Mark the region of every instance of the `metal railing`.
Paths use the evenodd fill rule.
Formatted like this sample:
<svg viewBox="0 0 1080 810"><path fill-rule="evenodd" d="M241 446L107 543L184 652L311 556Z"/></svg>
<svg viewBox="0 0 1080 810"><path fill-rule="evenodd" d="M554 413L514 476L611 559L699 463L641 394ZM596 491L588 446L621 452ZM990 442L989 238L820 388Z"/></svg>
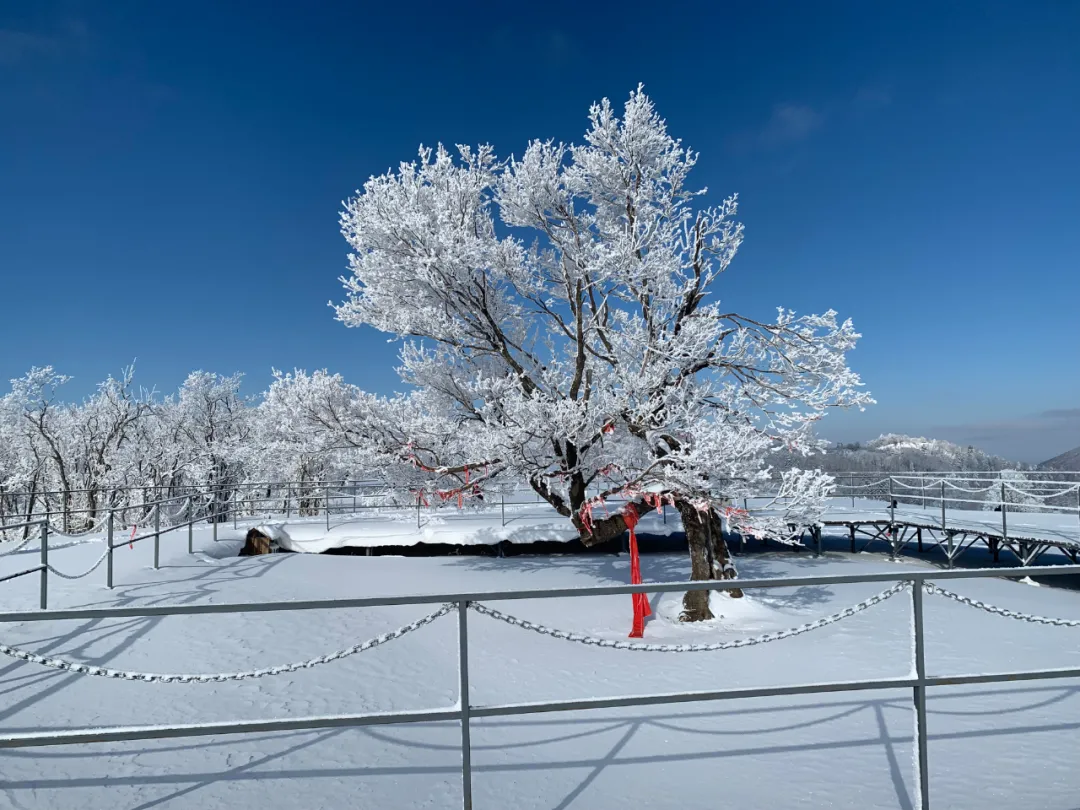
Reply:
<svg viewBox="0 0 1080 810"><path fill-rule="evenodd" d="M88 570L74 575L59 571L49 561L51 529L48 517L12 524L0 525L0 538L7 532L37 527L40 559L38 564L22 570L0 576L0 583L36 573L40 573L39 602L41 611L48 607L48 586L50 573L65 579L81 579L96 570L102 563L106 563L106 586L111 590L114 586L114 550L149 539L154 540L153 565L154 570L160 569L160 547L162 535L187 527L187 554L193 554L193 529L195 524L207 521L213 526L213 542L218 540L218 518L227 514L231 506L226 502L224 508L196 510L193 497L186 495L137 505L154 513L153 529L142 534L135 534L135 526L131 536L115 543L116 514L126 508L114 507L108 508L105 524L105 550ZM171 522L163 527L161 523L161 507L179 501L187 501L183 510L185 519ZM29 534L24 540L7 549L0 546L0 557L16 553L34 538Z"/></svg>
<svg viewBox="0 0 1080 810"><path fill-rule="evenodd" d="M0 748L18 748L85 743L101 743L250 733L448 721L460 722L462 808L473 809L470 723L475 719L751 698L910 688L916 720L917 772L921 808L930 810L930 794L926 688L1043 679L1080 678L1080 668L1024 670L983 674L927 675L925 644L924 590L934 590L929 580L1080 575L1080 565L1004 569L932 570L870 574L801 577L504 591L472 592L347 599L226 604L177 605L0 613L0 623L358 608L409 605L442 604L456 607L459 699L455 707L410 711L347 714L253 720L119 727L93 727L0 735ZM904 583L912 590L913 674L891 678L817 682L782 686L660 693L523 703L474 704L471 698L468 612L471 605L483 602L546 598L570 598L693 591L834 585L883 582Z"/></svg>
<svg viewBox="0 0 1080 810"><path fill-rule="evenodd" d="M388 508L412 508L421 513L422 501L430 498L432 508L456 504L456 497L445 502L437 496L438 490L429 490L418 498L417 490L366 481L339 480L332 481L313 481L233 482L225 485L191 486L150 485L94 489L51 490L33 493L12 491L0 494L0 505L6 497L10 502L7 512L9 519L18 517L27 522L39 519L61 518L61 527L52 526L52 530L70 534L72 520L84 515L90 523L114 510L119 514L137 513L162 501L172 502L188 497L229 501L233 506L226 517L236 519L268 512L283 515L287 518L325 516L328 522L334 514L356 514ZM532 490L502 485L488 488L482 494L487 498L499 497L503 509L513 503L540 502L540 497ZM154 493L169 493L163 499L125 502L124 495ZM95 495L95 506L71 506L72 497ZM463 496L472 507L478 503L470 492ZM49 499L62 501L62 508L48 507ZM500 501L488 500L485 506L491 507ZM85 534L90 532L83 526L77 533ZM4 515L0 512L0 524L4 523Z"/></svg>
<svg viewBox="0 0 1080 810"><path fill-rule="evenodd" d="M947 508L971 511L992 511L1000 513L1000 536L1003 542L1009 541L1009 514L1038 512L1063 515L1076 515L1080 532L1080 473L1037 471L1002 471L998 472L954 473L944 472L895 474L884 476L873 473L860 474L852 473L836 474L836 497L850 497L853 509L858 498L886 501L891 522L900 504L934 510L942 532L947 530Z"/></svg>

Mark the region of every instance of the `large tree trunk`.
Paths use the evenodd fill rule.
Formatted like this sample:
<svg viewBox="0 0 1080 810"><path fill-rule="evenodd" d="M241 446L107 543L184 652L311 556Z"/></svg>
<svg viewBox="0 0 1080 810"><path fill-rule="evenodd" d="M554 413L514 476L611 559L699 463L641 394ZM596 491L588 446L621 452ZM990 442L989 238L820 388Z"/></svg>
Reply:
<svg viewBox="0 0 1080 810"><path fill-rule="evenodd" d="M677 500L676 505L681 517L689 549L691 564L691 581L700 581L712 579L712 555L706 532L706 519L695 507L683 500ZM683 610L679 617L681 622L694 622L709 620L714 618L709 606L710 591L703 590L685 592L683 599Z"/></svg>
<svg viewBox="0 0 1080 810"><path fill-rule="evenodd" d="M723 536L723 525L719 514L713 511L710 516L709 538L711 542L712 578L718 580L736 579L738 574L731 557L730 551ZM741 589L734 588L726 591L731 598L740 598L744 595Z"/></svg>
<svg viewBox="0 0 1080 810"><path fill-rule="evenodd" d="M676 505L681 517L687 539L691 563L691 581L734 579L738 575L730 560L730 553L722 534L722 524L718 515L711 509L707 514L700 512L691 504L682 500L677 500ZM683 600L683 609L679 621L690 622L704 621L715 618L709 606L710 590L686 591ZM730 596L737 598L743 596L740 588L728 591Z"/></svg>
<svg viewBox="0 0 1080 810"><path fill-rule="evenodd" d="M691 561L691 581L721 580L737 578L737 572L732 563L730 553L722 534L722 522L717 512L701 513L689 502L679 499L675 505L681 516L687 539ZM578 513L573 513L573 521L579 530L582 541L588 548L611 540L626 532L627 526L621 511L601 519L595 516L590 528L583 525ZM688 591L684 596L680 620L687 622L703 621L714 618L709 607L709 591ZM654 507L644 503L634 503L639 516L652 512ZM739 588L726 591L731 597L738 598L743 595Z"/></svg>

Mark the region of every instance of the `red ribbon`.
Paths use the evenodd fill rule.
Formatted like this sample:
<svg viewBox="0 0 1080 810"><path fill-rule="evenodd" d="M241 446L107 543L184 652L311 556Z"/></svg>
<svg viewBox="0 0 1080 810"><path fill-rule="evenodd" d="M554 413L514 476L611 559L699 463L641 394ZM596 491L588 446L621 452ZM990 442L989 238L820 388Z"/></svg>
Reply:
<svg viewBox="0 0 1080 810"><path fill-rule="evenodd" d="M137 524L133 524L132 531L129 540L129 549L133 550L133 540L135 536L137 529Z"/></svg>
<svg viewBox="0 0 1080 810"><path fill-rule="evenodd" d="M744 531L752 535L756 534L756 530L749 522L749 515L748 511L731 507L725 507L725 515L729 521L733 518L740 519L745 519L745 521L740 521L740 533Z"/></svg>
<svg viewBox="0 0 1080 810"><path fill-rule="evenodd" d="M639 515L633 504L627 504L623 511L623 518L629 533L629 540L631 559L631 584L642 584L638 549L635 528L639 520ZM651 610L646 593L636 593L632 595L633 607L633 626L629 638L643 638L644 622L645 618L651 615Z"/></svg>

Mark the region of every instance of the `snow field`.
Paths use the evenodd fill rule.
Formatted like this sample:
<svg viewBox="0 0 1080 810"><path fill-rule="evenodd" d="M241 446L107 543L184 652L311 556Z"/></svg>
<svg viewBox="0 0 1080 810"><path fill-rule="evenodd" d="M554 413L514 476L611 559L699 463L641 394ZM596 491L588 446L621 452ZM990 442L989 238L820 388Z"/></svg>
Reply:
<svg viewBox="0 0 1080 810"><path fill-rule="evenodd" d="M917 803L912 767L912 709L909 689L554 714L473 723L474 805L478 808L623 808L627 806L907 808ZM453 723L0 751L0 807L218 808L324 806L453 808L459 806L459 731ZM785 641L714 653L646 653L599 649L541 636L470 613L471 702L479 704L900 676L910 672L910 596L906 592L837 624ZM119 682L0 662L2 733L77 726L184 722L445 707L456 703L456 621L450 616L388 645L324 667L251 682L188 686ZM51 603L59 607L308 598L626 583L630 564L625 556L370 558L297 554L235 559L242 535L229 527L215 546L204 528L196 532L196 556L186 556L186 530L162 537L162 570L151 570L152 541L117 551L117 587L111 594L95 576L75 582L51 580ZM935 808L1072 808L1080 778L1073 767L1080 708L1074 680L935 689L929 699L931 790ZM338 649L416 619L432 608L419 606L357 610L0 625L0 641L52 655L133 670L219 672L291 662ZM1080 665L1076 629L1047 627L997 617L938 597L926 597L928 672L934 674ZM717 621L695 626L677 624L678 597L654 599L657 617L647 625L645 641L702 642L784 629L849 606L883 588L878 584L755 590L742 601L714 595ZM492 602L501 611L559 628L622 640L631 623L628 597ZM952 590L1005 607L1050 616L1080 619L1080 601L1072 591L987 579L949 583ZM875 555L828 554L820 558L782 552L740 558L744 577L892 570L918 561L890 563ZM646 555L641 562L645 579L668 580L687 576L685 555ZM0 599L6 610L36 605L36 576L0 584ZM52 560L66 570L94 560L101 545L86 542L57 551Z"/></svg>

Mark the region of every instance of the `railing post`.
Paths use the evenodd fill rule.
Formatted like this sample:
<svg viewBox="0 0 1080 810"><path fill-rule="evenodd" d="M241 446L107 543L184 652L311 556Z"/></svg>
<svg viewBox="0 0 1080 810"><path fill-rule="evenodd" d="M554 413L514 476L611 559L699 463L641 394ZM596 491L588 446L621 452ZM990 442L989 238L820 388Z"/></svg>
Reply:
<svg viewBox="0 0 1080 810"><path fill-rule="evenodd" d="M893 481L892 475L889 478L889 513L890 523L889 527L890 559L895 559L897 548L897 543L896 539L897 533L897 529L895 521L895 506L896 502L894 494Z"/></svg>
<svg viewBox="0 0 1080 810"><path fill-rule="evenodd" d="M1003 480L1000 486L1001 494L1002 535L1003 544L1007 539L1007 509L1005 484Z"/></svg>
<svg viewBox="0 0 1080 810"><path fill-rule="evenodd" d="M419 530L421 527L421 500L423 492L421 489L417 491L417 501L416 505L417 509L417 526Z"/></svg>
<svg viewBox="0 0 1080 810"><path fill-rule="evenodd" d="M160 543L160 525L161 505L159 501L155 512L154 531L155 529L154 539L154 557L153 566L155 570L159 569Z"/></svg>
<svg viewBox="0 0 1080 810"><path fill-rule="evenodd" d="M113 567L114 547L114 508L111 507L109 512L107 526L107 559L106 563L107 567L107 588L113 589L114 571Z"/></svg>
<svg viewBox="0 0 1080 810"><path fill-rule="evenodd" d="M462 810L472 810L471 755L470 710L470 694L468 668L468 653L467 622L468 602L461 601L457 603L459 635L459 703L461 714L462 791Z"/></svg>
<svg viewBox="0 0 1080 810"><path fill-rule="evenodd" d="M186 509L188 520L187 524L188 534L188 555L193 554L193 532L194 516L193 499L189 496Z"/></svg>
<svg viewBox="0 0 1080 810"><path fill-rule="evenodd" d="M854 485L855 477L853 472L850 477L850 485L852 506L853 510L855 507L855 483Z"/></svg>
<svg viewBox="0 0 1080 810"><path fill-rule="evenodd" d="M328 483L325 488L325 502L326 524L327 531L330 531L330 486Z"/></svg>
<svg viewBox="0 0 1080 810"><path fill-rule="evenodd" d="M915 668L917 683L914 689L914 699L917 723L917 745L921 810L929 810L928 741L926 719L925 654L924 643L923 596L923 580L919 578L912 581Z"/></svg>
<svg viewBox="0 0 1080 810"><path fill-rule="evenodd" d="M945 488L945 482L942 478L940 489L941 489L941 521L942 531L945 531L946 527L946 511Z"/></svg>
<svg viewBox="0 0 1080 810"><path fill-rule="evenodd" d="M501 495L501 525L504 526L506 525L505 516L505 491Z"/></svg>
<svg viewBox="0 0 1080 810"><path fill-rule="evenodd" d="M291 483L287 483L286 500L286 517L289 518L291 517Z"/></svg>
<svg viewBox="0 0 1080 810"><path fill-rule="evenodd" d="M47 609L48 575L48 520L47 518L41 523L40 536L40 563L41 567L40 576L40 608L43 610Z"/></svg>

